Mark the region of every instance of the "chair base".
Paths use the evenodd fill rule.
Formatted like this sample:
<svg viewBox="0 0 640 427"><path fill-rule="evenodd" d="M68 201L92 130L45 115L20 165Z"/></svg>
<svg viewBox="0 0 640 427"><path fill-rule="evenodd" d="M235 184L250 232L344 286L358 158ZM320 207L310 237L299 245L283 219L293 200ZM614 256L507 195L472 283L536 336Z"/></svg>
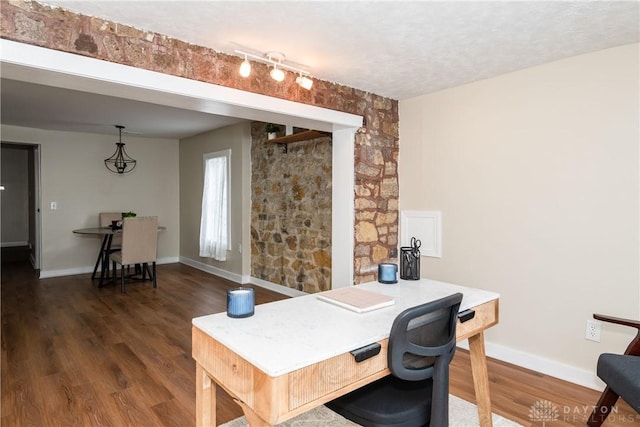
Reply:
<svg viewBox="0 0 640 427"><path fill-rule="evenodd" d="M432 379L420 381L404 381L390 375L339 398L326 404L328 408L348 419L365 427L416 427L429 426L431 410Z"/></svg>
<svg viewBox="0 0 640 427"><path fill-rule="evenodd" d="M614 392L611 388L607 386L593 410L586 424L591 427L600 427L606 419L610 413L612 408L615 404L619 398L618 394Z"/></svg>
<svg viewBox="0 0 640 427"><path fill-rule="evenodd" d="M145 281L147 280L146 276L149 275L149 280L151 280L153 284L153 288L157 288L156 267L156 263L154 260L151 264L151 269L149 269L149 263L143 263L140 269L140 264L135 264L135 270L136 274L142 274L142 278L137 280ZM126 279L124 271L125 265L121 265L121 270L120 278L121 284L121 293L126 291L125 285ZM116 263L117 262L113 261L113 268L112 283L114 286L116 282L117 272ZM131 267L127 264L127 270Z"/></svg>

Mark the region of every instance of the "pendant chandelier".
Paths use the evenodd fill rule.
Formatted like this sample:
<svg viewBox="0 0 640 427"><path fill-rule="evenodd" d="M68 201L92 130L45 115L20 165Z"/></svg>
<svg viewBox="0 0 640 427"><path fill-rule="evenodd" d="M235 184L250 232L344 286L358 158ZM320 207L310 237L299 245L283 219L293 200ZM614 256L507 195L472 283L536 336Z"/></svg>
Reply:
<svg viewBox="0 0 640 427"><path fill-rule="evenodd" d="M122 141L122 131L125 127L120 125L114 125L119 131L119 142L116 143L117 147L115 153L104 161L106 167L112 172L120 174L129 173L135 168L137 161L129 156L124 149L125 144Z"/></svg>

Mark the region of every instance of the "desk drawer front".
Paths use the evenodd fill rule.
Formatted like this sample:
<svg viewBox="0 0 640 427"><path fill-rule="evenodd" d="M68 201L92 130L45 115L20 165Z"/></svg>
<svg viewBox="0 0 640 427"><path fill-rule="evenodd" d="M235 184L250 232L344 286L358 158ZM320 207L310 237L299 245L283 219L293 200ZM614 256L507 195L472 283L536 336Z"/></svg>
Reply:
<svg viewBox="0 0 640 427"><path fill-rule="evenodd" d="M498 300L493 300L480 305L474 308L475 312L474 318L462 323L459 320L456 327L456 334L457 342L466 339L475 334L498 323Z"/></svg>
<svg viewBox="0 0 640 427"><path fill-rule="evenodd" d="M293 410L309 402L327 395L346 386L352 385L358 381L387 369L387 340L383 340L380 354L359 363L358 364L350 353L346 353L309 367L303 368L289 374L289 410Z"/></svg>

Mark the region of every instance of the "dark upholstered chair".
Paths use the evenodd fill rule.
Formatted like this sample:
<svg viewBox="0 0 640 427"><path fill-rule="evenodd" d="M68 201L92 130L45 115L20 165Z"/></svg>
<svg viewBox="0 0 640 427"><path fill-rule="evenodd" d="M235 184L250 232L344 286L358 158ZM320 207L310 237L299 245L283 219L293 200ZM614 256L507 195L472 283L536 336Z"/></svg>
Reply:
<svg viewBox="0 0 640 427"><path fill-rule="evenodd" d="M397 427L417 427L421 426L448 427L449 368L456 346L456 330L457 315L463 294L457 293L450 296L405 310L396 317L391 329L387 354L388 366L392 374L326 404L329 408L350 420L366 427L392 426Z"/></svg>
<svg viewBox="0 0 640 427"><path fill-rule="evenodd" d="M629 326L637 329L637 334L631 342L623 355L606 353L600 355L597 365L597 375L605 382L606 387L595 407L587 423L590 427L599 427L605 420L611 411L619 396L638 412L640 413L640 322L595 314L594 319L621 325Z"/></svg>

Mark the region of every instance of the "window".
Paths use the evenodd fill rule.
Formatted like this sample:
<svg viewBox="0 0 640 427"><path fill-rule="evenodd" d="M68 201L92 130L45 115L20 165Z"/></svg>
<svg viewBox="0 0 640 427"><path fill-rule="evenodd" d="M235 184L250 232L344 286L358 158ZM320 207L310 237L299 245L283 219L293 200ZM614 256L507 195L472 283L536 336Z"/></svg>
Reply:
<svg viewBox="0 0 640 427"><path fill-rule="evenodd" d="M231 249L230 240L229 220L230 170L231 150L224 150L212 153L208 153L203 156L204 162L204 182L201 217L199 256L226 262L227 251Z"/></svg>

